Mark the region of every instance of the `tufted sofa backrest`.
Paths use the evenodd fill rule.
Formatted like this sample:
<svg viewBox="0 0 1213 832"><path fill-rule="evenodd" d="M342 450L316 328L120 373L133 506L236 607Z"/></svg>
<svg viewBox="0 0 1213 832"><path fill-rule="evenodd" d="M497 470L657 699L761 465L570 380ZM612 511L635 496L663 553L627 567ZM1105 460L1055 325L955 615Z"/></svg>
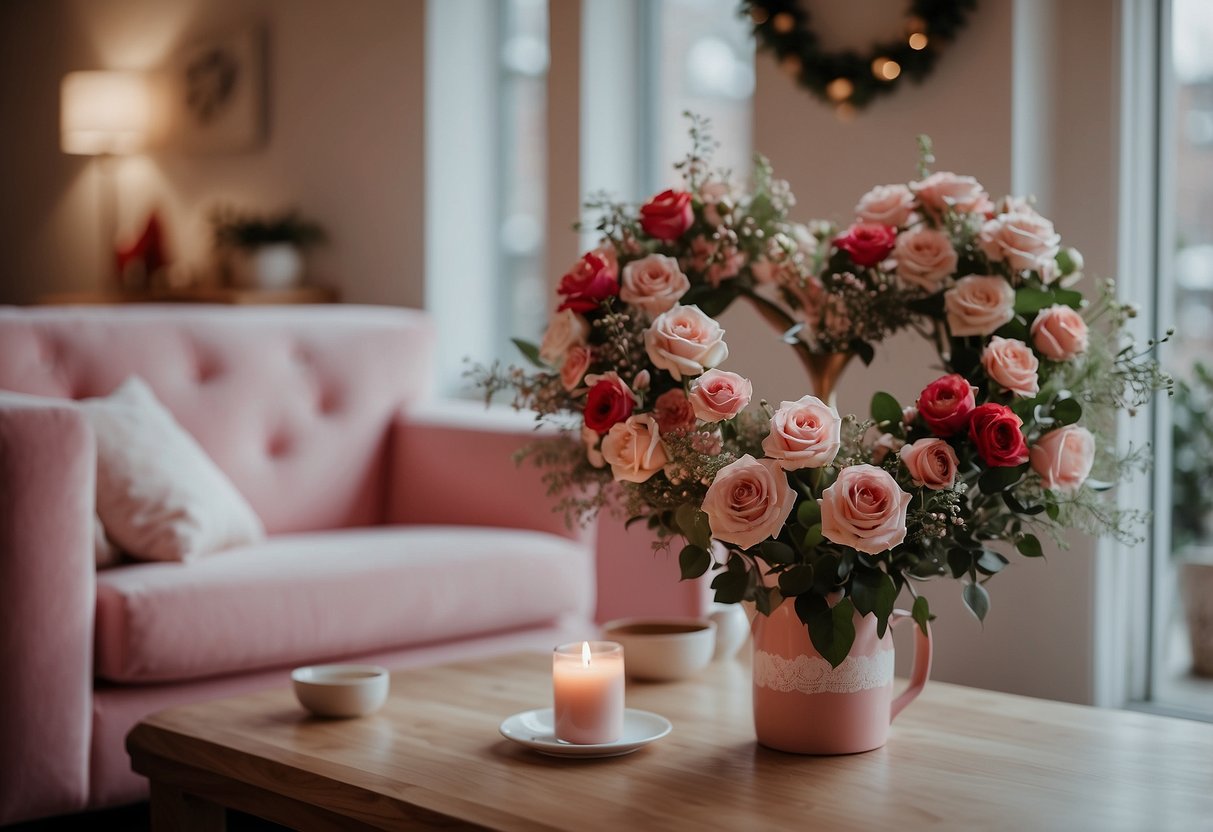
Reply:
<svg viewBox="0 0 1213 832"><path fill-rule="evenodd" d="M423 312L395 308L348 306L230 307L137 305L133 306L39 308L0 307L0 389L72 399L107 395L132 373L141 376L253 505L270 534L369 525L383 521L390 422L401 407L425 398L430 392L433 328Z"/></svg>

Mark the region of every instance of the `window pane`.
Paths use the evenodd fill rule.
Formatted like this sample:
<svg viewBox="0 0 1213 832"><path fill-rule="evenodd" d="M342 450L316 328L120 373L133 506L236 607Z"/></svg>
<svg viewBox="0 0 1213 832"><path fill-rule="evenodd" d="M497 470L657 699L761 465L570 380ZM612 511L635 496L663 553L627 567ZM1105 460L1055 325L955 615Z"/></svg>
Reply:
<svg viewBox="0 0 1213 832"><path fill-rule="evenodd" d="M1153 698L1161 704L1213 714L1213 419L1209 415L1213 400L1213 230L1213 60L1213 5L1203 0L1174 0L1171 7L1171 73L1164 73L1164 83L1174 85L1163 97L1174 101L1173 120L1163 134L1169 145L1161 147L1161 157L1173 173L1162 181L1174 183L1170 193L1162 192L1163 216L1171 218L1169 228L1160 229L1165 262L1170 264L1162 278L1169 282L1159 296L1173 299L1170 310L1165 308L1177 331L1168 356L1168 368L1177 379L1177 392L1170 404L1172 421L1171 522L1171 568L1161 572L1170 576L1157 596L1163 607L1155 640L1157 678L1153 680Z"/></svg>

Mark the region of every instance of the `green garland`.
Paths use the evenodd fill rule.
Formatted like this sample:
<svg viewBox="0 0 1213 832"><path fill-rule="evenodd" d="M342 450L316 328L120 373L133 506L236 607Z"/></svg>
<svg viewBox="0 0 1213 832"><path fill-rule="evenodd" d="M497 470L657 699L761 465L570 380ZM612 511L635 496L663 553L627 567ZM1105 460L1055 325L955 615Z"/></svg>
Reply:
<svg viewBox="0 0 1213 832"><path fill-rule="evenodd" d="M911 0L906 15L904 39L875 43L864 55L851 50L832 52L823 48L811 24L804 0L742 0L740 14L750 17L759 47L774 54L781 67L818 98L838 108L841 117L871 103L877 96L892 93L906 77L920 83L932 70L944 45L955 37L965 24L967 15L976 5L976 0Z"/></svg>

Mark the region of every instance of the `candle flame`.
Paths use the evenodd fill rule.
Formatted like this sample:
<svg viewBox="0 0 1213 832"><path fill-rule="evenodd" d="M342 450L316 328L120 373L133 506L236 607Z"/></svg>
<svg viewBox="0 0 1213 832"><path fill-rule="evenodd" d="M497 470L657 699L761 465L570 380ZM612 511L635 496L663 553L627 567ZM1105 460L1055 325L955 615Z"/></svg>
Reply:
<svg viewBox="0 0 1213 832"><path fill-rule="evenodd" d="M583 667L589 667L590 665L591 653L588 641L583 643L582 654L582 661Z"/></svg>

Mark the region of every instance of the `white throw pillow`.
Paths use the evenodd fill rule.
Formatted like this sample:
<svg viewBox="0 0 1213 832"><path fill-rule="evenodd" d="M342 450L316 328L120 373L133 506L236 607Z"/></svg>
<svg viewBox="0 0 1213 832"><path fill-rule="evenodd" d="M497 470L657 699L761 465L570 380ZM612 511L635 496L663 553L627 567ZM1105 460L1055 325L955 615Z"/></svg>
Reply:
<svg viewBox="0 0 1213 832"><path fill-rule="evenodd" d="M83 400L79 403L95 431L97 446L97 511L109 539L130 557L143 560L181 561L265 538L261 521L232 483L162 405L141 378L131 377L107 397Z"/></svg>

